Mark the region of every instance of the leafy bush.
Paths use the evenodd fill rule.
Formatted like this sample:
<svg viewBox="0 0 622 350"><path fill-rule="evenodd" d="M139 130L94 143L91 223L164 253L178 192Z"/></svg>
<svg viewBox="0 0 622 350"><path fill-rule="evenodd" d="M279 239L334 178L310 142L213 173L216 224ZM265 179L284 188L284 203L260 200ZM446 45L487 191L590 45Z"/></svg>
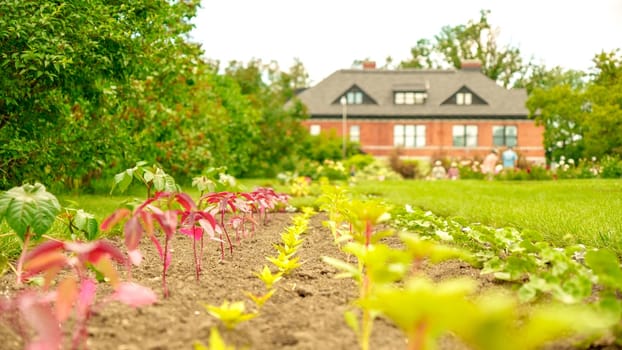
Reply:
<svg viewBox="0 0 622 350"><path fill-rule="evenodd" d="M601 164L601 174L600 174L602 178L618 178L622 177L622 161L616 156L607 156L602 159Z"/></svg>
<svg viewBox="0 0 622 350"><path fill-rule="evenodd" d="M403 178L399 173L394 172L384 161L376 160L361 170L356 172L354 178L358 180L395 180Z"/></svg>
<svg viewBox="0 0 622 350"><path fill-rule="evenodd" d="M474 163L472 166L471 164L463 165L459 166L459 171L461 180L462 179L484 179L484 175L481 171L479 167L479 164Z"/></svg>
<svg viewBox="0 0 622 350"><path fill-rule="evenodd" d="M401 159L401 150L398 148L391 153L389 160L390 165L392 170L399 174L403 177L409 179L419 178L423 176L423 174L420 170L421 165L419 160L409 159Z"/></svg>
<svg viewBox="0 0 622 350"><path fill-rule="evenodd" d="M375 161L374 157L368 154L356 154L347 159L345 163L348 169L354 168L355 171L363 169L367 166L371 164Z"/></svg>

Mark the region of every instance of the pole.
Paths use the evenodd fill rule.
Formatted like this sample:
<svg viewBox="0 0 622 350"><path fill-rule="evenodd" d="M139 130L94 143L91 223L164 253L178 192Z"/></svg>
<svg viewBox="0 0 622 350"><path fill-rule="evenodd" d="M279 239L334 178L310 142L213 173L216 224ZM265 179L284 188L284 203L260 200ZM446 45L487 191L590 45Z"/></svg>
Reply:
<svg viewBox="0 0 622 350"><path fill-rule="evenodd" d="M341 96L340 102L342 106L342 159L346 160L346 152L347 130L347 100L345 96Z"/></svg>

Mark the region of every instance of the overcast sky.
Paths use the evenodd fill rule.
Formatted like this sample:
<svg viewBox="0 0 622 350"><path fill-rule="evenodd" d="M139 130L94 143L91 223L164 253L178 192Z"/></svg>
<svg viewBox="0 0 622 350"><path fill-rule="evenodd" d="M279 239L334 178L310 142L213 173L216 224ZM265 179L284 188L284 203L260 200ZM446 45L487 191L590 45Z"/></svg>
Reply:
<svg viewBox="0 0 622 350"><path fill-rule="evenodd" d="M596 53L622 47L622 0L453 0L234 0L202 0L202 6L195 21L196 28L192 33L193 40L202 43L207 58L220 60L224 66L229 60L248 61L256 57L265 62L276 60L284 71L298 58L308 71L314 85L338 69L350 68L354 60L369 58L382 65L388 55L397 63L410 57L410 49L420 37L432 39L446 25L466 24L469 19L477 20L481 9L490 9L489 23L500 30L499 42L518 47L526 59L534 58L537 63L574 69L586 70L592 67L592 58Z"/></svg>

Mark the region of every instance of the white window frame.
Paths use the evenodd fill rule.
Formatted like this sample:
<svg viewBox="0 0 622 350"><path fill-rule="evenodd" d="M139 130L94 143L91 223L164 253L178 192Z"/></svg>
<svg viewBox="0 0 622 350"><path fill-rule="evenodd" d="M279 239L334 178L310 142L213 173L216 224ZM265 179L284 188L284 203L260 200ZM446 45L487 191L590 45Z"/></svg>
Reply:
<svg viewBox="0 0 622 350"><path fill-rule="evenodd" d="M427 93L419 91L399 91L394 93L394 104L399 105L419 105L424 104L427 97Z"/></svg>
<svg viewBox="0 0 622 350"><path fill-rule="evenodd" d="M318 124L312 124L309 129L310 135L315 136L320 135L321 131L321 126Z"/></svg>
<svg viewBox="0 0 622 350"><path fill-rule="evenodd" d="M351 105L358 104L362 104L363 102L363 93L360 91L347 91L346 96L347 104Z"/></svg>
<svg viewBox="0 0 622 350"><path fill-rule="evenodd" d="M472 103L472 94L468 92L460 92L456 94L456 104L459 105L471 105Z"/></svg>
<svg viewBox="0 0 622 350"><path fill-rule="evenodd" d="M360 142L360 126L358 125L350 125L349 130L349 140L352 142Z"/></svg>
<svg viewBox="0 0 622 350"><path fill-rule="evenodd" d="M492 127L492 131L493 145L496 146L511 146L513 147L517 145L518 137L518 127L515 125L496 125ZM501 142L495 142L498 140L495 136L496 130L502 130L502 138ZM507 142L511 140L514 142ZM513 133L510 131L513 130Z"/></svg>
<svg viewBox="0 0 622 350"><path fill-rule="evenodd" d="M426 143L426 126L421 124L394 124L394 146L397 147L414 148L425 147Z"/></svg>
<svg viewBox="0 0 622 350"><path fill-rule="evenodd" d="M452 126L452 145L455 147L478 147L478 125L473 125L457 124ZM458 137L464 141L462 142L455 142Z"/></svg>

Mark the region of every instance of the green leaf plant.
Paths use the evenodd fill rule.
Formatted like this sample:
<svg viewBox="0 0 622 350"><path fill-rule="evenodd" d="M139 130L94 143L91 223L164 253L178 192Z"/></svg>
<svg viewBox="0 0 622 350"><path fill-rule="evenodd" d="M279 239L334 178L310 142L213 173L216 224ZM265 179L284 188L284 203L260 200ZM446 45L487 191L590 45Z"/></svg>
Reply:
<svg viewBox="0 0 622 350"><path fill-rule="evenodd" d="M45 186L39 183L35 183L34 185L26 184L8 190L0 195L0 223L4 219L22 242L22 251L17 263L16 274L16 283L21 285L23 264L31 240L37 241L43 234L49 230L61 208L57 198L52 194L46 191Z"/></svg>
<svg viewBox="0 0 622 350"><path fill-rule="evenodd" d="M116 187L121 193L125 192L132 182L134 178L144 184L147 190L147 198L152 197L152 191L154 190L158 192L179 192L180 188L176 183L173 177L165 173L165 172L160 166L155 164L150 166L147 165L148 163L144 161L138 161L134 167L125 170L115 175L110 193L112 194Z"/></svg>
<svg viewBox="0 0 622 350"><path fill-rule="evenodd" d="M67 226L73 240L78 238L77 232L82 237L88 241L96 240L99 229L99 225L94 215L81 209L65 208L65 212L64 216L67 220Z"/></svg>
<svg viewBox="0 0 622 350"><path fill-rule="evenodd" d="M401 280L408 272L410 263L409 256L403 251L393 249L386 245L380 243L368 245L358 242L349 242L343 248L344 252L355 256L358 262L357 266L332 257L322 257L323 261L341 271L335 278L352 278L357 284L359 288L359 296L355 302L356 306L361 309L362 313L360 323L351 309L344 315L347 323L357 335L361 349L365 350L369 349L369 341L371 334L373 321L378 312L369 306L368 299L377 286Z"/></svg>
<svg viewBox="0 0 622 350"><path fill-rule="evenodd" d="M473 298L477 286L473 280L462 278L435 283L424 277L414 277L407 280L404 285L386 284L377 288L366 302L368 307L376 310L382 315L391 320L408 338L407 350L435 349L440 336L451 333L473 348L485 350L504 349L512 350L541 348L545 343L573 334L589 335L602 333L611 324L611 320L603 319L595 310L583 305L575 305L549 304L545 306L535 306L528 310L520 310L514 297L500 292L489 292Z"/></svg>

